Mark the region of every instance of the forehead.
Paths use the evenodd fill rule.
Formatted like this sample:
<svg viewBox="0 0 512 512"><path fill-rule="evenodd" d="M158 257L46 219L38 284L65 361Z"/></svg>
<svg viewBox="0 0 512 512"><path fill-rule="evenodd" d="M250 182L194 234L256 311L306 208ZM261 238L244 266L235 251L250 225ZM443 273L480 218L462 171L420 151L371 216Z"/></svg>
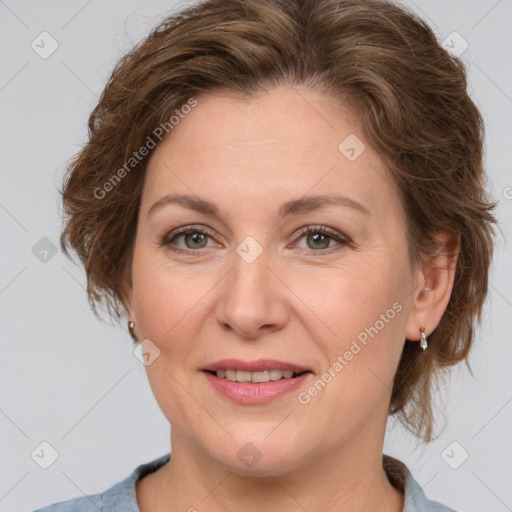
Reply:
<svg viewBox="0 0 512 512"><path fill-rule="evenodd" d="M264 92L248 97L226 91L200 96L197 100L197 105L189 114L185 115L173 129L166 142L176 148L194 145L222 152L266 151L276 157L284 151L302 149L301 157L311 153L311 158L318 156L316 150L330 149L334 156L338 156L338 145L334 144L344 134L357 133L361 139L361 129L353 113L332 98L311 90L295 87L283 86L269 92ZM279 152L274 150L279 145Z"/></svg>
<svg viewBox="0 0 512 512"><path fill-rule="evenodd" d="M332 98L310 90L291 87L284 87L248 98L225 92L196 97L197 105L179 120L170 133L156 149L149 162L143 198L143 206L146 210L165 193L197 194L227 204L231 201L239 209L246 205L283 203L288 199L307 194L329 194L338 192L366 205L386 207L386 202L397 199L396 192L379 156L364 139L355 115Z"/></svg>

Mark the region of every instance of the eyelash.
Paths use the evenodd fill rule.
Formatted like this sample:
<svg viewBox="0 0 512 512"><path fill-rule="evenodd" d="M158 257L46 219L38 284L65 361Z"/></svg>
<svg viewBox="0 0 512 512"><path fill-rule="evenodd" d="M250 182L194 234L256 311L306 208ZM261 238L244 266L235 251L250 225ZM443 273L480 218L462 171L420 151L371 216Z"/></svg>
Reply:
<svg viewBox="0 0 512 512"><path fill-rule="evenodd" d="M170 246L179 236L194 233L204 234L213 239L213 233L209 230L200 226L187 226L171 232L161 237L158 241L159 247L166 247L177 253L185 253L192 256L201 254L205 249L181 249ZM298 231L299 241L304 235L311 234L321 234L328 237L337 242L342 246L348 246L351 242L348 238L344 237L324 226L305 226ZM320 253L331 254L333 247L328 249L306 250L306 254L318 256Z"/></svg>

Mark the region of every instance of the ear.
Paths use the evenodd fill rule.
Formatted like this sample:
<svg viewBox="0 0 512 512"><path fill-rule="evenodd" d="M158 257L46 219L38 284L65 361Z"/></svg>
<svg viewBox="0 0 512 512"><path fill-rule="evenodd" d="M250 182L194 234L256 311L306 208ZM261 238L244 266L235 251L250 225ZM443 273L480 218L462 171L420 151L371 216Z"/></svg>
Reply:
<svg viewBox="0 0 512 512"><path fill-rule="evenodd" d="M417 270L415 281L416 285L413 294L413 305L406 326L406 338L410 340L420 340L420 327L425 328L425 333L428 337L439 324L449 302L454 282L457 262L460 249L460 234L452 232L440 232L435 236L439 249L434 257L421 269Z"/></svg>

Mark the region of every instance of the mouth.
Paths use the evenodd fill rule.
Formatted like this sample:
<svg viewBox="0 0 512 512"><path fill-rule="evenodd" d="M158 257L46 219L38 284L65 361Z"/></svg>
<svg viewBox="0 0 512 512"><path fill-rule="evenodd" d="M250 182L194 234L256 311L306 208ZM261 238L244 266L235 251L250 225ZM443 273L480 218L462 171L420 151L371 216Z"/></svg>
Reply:
<svg viewBox="0 0 512 512"><path fill-rule="evenodd" d="M238 369L234 370L233 369L205 370L204 371L219 378L234 382L245 383L267 383L273 381L278 381L284 379L292 379L307 373L313 373L308 370L297 372L290 370L277 369L267 369L265 370L252 372Z"/></svg>
<svg viewBox="0 0 512 512"><path fill-rule="evenodd" d="M313 372L308 368L295 364L276 360L262 359L255 361L245 361L233 359L226 359L212 364L202 369L208 381L216 391L224 397L240 404L250 405L263 404L296 389L304 383Z"/></svg>
<svg viewBox="0 0 512 512"><path fill-rule="evenodd" d="M223 359L206 366L203 370L219 378L226 379L233 382L244 382L263 383L285 379L295 378L305 373L312 373L308 367L293 363L272 359L260 359L252 361L246 361L238 359Z"/></svg>

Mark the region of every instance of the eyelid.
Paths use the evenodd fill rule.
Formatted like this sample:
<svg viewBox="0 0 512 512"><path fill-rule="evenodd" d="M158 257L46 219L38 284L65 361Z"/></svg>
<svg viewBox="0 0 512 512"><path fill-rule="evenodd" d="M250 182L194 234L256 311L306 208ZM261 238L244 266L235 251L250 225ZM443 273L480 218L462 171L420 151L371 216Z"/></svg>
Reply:
<svg viewBox="0 0 512 512"><path fill-rule="evenodd" d="M176 238L181 235L187 234L191 232L196 232L204 234L213 239L215 238L215 234L213 230L203 225L187 225L175 229L168 232L163 235L159 240L159 245L166 246L170 246L172 240ZM188 249L183 252L189 252L194 251L194 249Z"/></svg>
<svg viewBox="0 0 512 512"><path fill-rule="evenodd" d="M337 252L342 248L348 246L352 246L352 242L350 238L336 230L325 225L307 225L297 231L297 235L295 237L295 244L306 235L310 234L321 233L337 243L333 246L326 249L320 249L316 250L312 249L303 249L304 254L314 256L327 256Z"/></svg>
<svg viewBox="0 0 512 512"><path fill-rule="evenodd" d="M328 226L324 225L308 225L303 227L298 230L296 235L301 237L307 234L312 233L316 233L318 232L327 235L332 238L340 241L346 243L351 243L351 239L337 230Z"/></svg>

